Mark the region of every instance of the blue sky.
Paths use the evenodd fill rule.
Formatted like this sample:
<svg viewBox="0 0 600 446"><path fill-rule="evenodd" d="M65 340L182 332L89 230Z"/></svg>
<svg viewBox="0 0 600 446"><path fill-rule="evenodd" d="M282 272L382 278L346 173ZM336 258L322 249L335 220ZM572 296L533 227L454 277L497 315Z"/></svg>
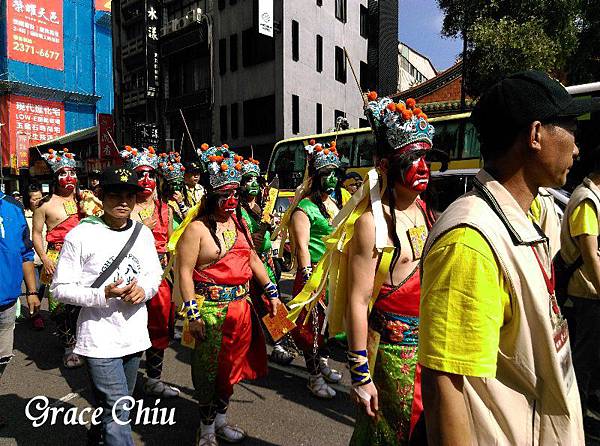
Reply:
<svg viewBox="0 0 600 446"><path fill-rule="evenodd" d="M409 46L430 59L436 69L441 71L453 65L457 55L462 51L462 41L458 39L452 39L442 38L441 33L443 14L438 7L437 0L399 0L399 40L405 43Z"/></svg>

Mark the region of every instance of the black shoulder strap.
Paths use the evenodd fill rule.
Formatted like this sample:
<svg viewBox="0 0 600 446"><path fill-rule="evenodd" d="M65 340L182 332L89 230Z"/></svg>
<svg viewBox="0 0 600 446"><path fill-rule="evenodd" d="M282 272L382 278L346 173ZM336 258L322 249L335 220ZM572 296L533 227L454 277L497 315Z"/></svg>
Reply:
<svg viewBox="0 0 600 446"><path fill-rule="evenodd" d="M133 232L128 240L117 256L108 267L108 268L104 270L91 286L91 288L99 288L113 273L119 266L122 261L125 257L129 253L137 238L141 230L143 225L136 221Z"/></svg>

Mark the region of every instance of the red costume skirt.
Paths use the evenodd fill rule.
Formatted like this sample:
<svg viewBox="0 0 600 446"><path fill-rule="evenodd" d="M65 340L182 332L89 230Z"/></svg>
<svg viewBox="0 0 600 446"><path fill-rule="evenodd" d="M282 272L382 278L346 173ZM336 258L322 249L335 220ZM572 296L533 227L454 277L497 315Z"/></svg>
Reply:
<svg viewBox="0 0 600 446"><path fill-rule="evenodd" d="M152 299L147 302L148 318L148 329L151 342L153 347L160 350L164 350L168 347L170 340L171 329L174 325L174 307L171 301L171 288L168 283L167 279L163 279L160 284L157 293Z"/></svg>
<svg viewBox="0 0 600 446"><path fill-rule="evenodd" d="M257 379L267 374L267 356L264 336L257 318L253 309L246 298L225 302L217 302L206 299L201 308L201 316L205 323L206 338L202 341L196 341L194 350L192 354L192 377L197 399L200 405L214 404L218 399L227 401L233 393L233 386L244 379Z"/></svg>

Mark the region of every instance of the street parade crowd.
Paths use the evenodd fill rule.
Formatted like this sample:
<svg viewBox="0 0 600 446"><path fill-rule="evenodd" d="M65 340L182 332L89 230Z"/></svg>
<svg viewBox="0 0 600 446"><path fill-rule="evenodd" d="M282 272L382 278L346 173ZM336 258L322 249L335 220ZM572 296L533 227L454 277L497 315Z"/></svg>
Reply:
<svg viewBox="0 0 600 446"><path fill-rule="evenodd" d="M345 332L348 366L357 413L351 445L463 444L538 445L585 445L584 433L600 435L600 408L597 391L600 354L600 258L598 252L600 196L600 151L582 184L574 191L561 222L548 187L562 187L579 150L575 143L576 118L599 107L592 99L573 99L560 84L541 72L529 71L511 75L490 88L478 101L471 118L478 131L485 165L474 179L473 188L437 216L426 200L431 161L444 161L445 154L435 148L435 129L413 99L398 102L370 91L365 98L365 114L376 137L374 166L365 177L343 171L335 141L308 144L306 174L289 208L276 225L272 213L277 192L267 185L257 160L242 158L230 146L202 144L195 160L182 160L180 154L126 146L120 152L123 163L96 174L89 191L79 189L75 156L65 149L42 154L54 174L53 190L45 198L35 186L29 190L29 208L25 213L13 197L0 195L0 333L0 377L12 356L16 300L24 294L34 328L45 327L39 314L40 300L46 298L62 344L65 368L85 367L102 422L88 430L88 444L133 445L128 415L121 398L133 393L141 358L145 355L144 393L162 398L177 397L180 390L161 381L165 348L170 344L175 319L183 320L182 342L192 349L191 371L199 413L196 445L243 442L246 432L228 422L227 411L235 384L267 375L267 342L273 345L271 360L286 365L293 359L292 347L303 355L309 375L307 388L316 398L333 399L343 374L329 365L329 339ZM292 301L281 302L271 241L289 239L295 276Z"/></svg>

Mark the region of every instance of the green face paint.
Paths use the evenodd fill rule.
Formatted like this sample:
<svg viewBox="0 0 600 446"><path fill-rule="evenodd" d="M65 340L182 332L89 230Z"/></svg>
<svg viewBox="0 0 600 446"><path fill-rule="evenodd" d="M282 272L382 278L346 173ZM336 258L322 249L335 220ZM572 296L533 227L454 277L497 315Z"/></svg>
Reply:
<svg viewBox="0 0 600 446"><path fill-rule="evenodd" d="M260 186L256 177L253 176L246 182L244 187L247 194L251 196L256 196L259 194L260 190Z"/></svg>
<svg viewBox="0 0 600 446"><path fill-rule="evenodd" d="M338 179L336 175L335 171L331 171L328 176L324 176L321 180L321 184L324 190L329 193L333 191L336 187L338 183Z"/></svg>

